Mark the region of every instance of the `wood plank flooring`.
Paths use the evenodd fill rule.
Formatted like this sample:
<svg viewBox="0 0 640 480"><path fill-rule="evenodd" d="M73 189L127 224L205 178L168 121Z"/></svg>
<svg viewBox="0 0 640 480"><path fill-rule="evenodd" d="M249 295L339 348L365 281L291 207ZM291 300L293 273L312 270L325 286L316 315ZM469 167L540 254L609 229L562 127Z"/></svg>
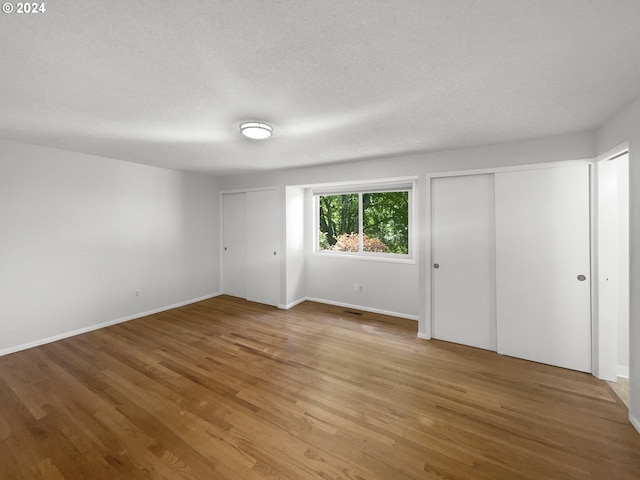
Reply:
<svg viewBox="0 0 640 480"><path fill-rule="evenodd" d="M224 479L372 479L640 479L640 436L627 421L627 410L607 385L590 375L538 364L444 342L416 340L416 323L368 313L357 315L340 308L307 302L287 311L223 296L2 357L0 357L0 478L4 480Z"/></svg>

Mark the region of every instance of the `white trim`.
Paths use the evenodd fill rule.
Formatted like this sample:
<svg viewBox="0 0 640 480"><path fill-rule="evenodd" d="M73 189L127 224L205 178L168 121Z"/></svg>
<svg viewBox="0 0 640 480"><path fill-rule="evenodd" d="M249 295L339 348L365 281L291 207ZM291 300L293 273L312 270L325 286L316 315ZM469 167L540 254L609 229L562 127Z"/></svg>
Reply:
<svg viewBox="0 0 640 480"><path fill-rule="evenodd" d="M224 190L220 191L220 195L227 194L240 193L255 192L262 191L275 190L279 191L281 187L277 186L271 186L251 188L244 188Z"/></svg>
<svg viewBox="0 0 640 480"><path fill-rule="evenodd" d="M279 309L287 310L296 306L297 305L302 303L308 299L305 297L303 297L290 303L285 305L281 304L277 305Z"/></svg>
<svg viewBox="0 0 640 480"><path fill-rule="evenodd" d="M630 149L628 140L611 149L599 155L595 158L595 162L598 163L602 161L605 161L624 153L625 151L628 153Z"/></svg>
<svg viewBox="0 0 640 480"><path fill-rule="evenodd" d="M628 379L629 377L629 366L627 365L617 365L617 377L620 377Z"/></svg>
<svg viewBox="0 0 640 480"><path fill-rule="evenodd" d="M312 297L306 297L306 300L318 303L320 303L363 311L380 314L416 321L418 321L418 316L406 314L379 309L346 303Z"/></svg>
<svg viewBox="0 0 640 480"><path fill-rule="evenodd" d="M423 334L426 336L434 337L434 321L434 305L435 301L434 276L434 270L432 267L435 255L434 248L434 210L433 206L434 202L434 179L443 177L436 177L428 176L429 192L428 202L429 210L428 222L427 226L429 233L427 237L428 238L429 256L429 261L426 265L426 270L428 273L429 282L428 299L428 325L429 329Z"/></svg>
<svg viewBox="0 0 640 480"><path fill-rule="evenodd" d="M334 182L329 182L310 184L296 185L297 187L311 189L309 190L322 189L334 187L342 188L343 187L361 187L363 188L369 186L374 187L392 187L395 185L399 185L413 183L417 181L419 177L414 175L415 176L393 177L385 177L381 179L357 180ZM315 194L323 194L319 192L317 193L311 192ZM358 193L357 192L349 192L351 193Z"/></svg>
<svg viewBox="0 0 640 480"><path fill-rule="evenodd" d="M640 421L637 419L630 413L628 418L630 422L635 428L640 434Z"/></svg>
<svg viewBox="0 0 640 480"><path fill-rule="evenodd" d="M20 345L0 350L0 356L2 356L42 345L89 332L132 320L183 306L219 296L223 292L219 292L170 305L143 312L94 325L37 340Z"/></svg>
<svg viewBox="0 0 640 480"><path fill-rule="evenodd" d="M422 241L417 245L418 249L422 249L423 257L418 265L419 273L419 291L425 293L419 295L420 302L419 309L421 318L419 322L419 333L426 338L431 338L432 328L432 302L433 296L432 291L433 287L432 282L432 270L431 266L433 262L431 231L432 219L432 179L428 177L422 186L422 190L421 200L424 206L424 211L422 214L426 227L426 231L422 237Z"/></svg>
<svg viewBox="0 0 640 480"><path fill-rule="evenodd" d="M383 254L381 253L377 254L373 252L350 252L328 251L315 251L310 254L319 257L340 258L354 260L361 260L381 262L396 263L415 264L417 263L416 259L411 257L411 255L397 254Z"/></svg>
<svg viewBox="0 0 640 480"><path fill-rule="evenodd" d="M418 332L417 337L418 339L427 340L431 340L432 337L429 335L425 333Z"/></svg>
<svg viewBox="0 0 640 480"><path fill-rule="evenodd" d="M224 292L224 238L224 200L223 193L219 191L219 208L218 227L219 246L218 250L219 268L219 272L218 276L219 280L219 288L221 292Z"/></svg>
<svg viewBox="0 0 640 480"><path fill-rule="evenodd" d="M600 314L600 298L601 260L599 254L600 247L599 226L600 166L606 162L624 155L630 155L629 141L620 144L595 157L593 166L590 171L591 202L590 203L591 213L590 217L591 223L590 233L591 237L591 285L592 299L591 303L592 311L592 374L601 380L616 381L617 376L629 378L629 367L620 366L616 364L618 348L617 342L618 334L616 329L616 342L613 346L609 343L601 344L601 339L606 337L602 330ZM624 288L620 283L617 288Z"/></svg>
<svg viewBox="0 0 640 480"><path fill-rule="evenodd" d="M590 240L590 289L591 297L590 301L591 315L591 371L592 375L599 379L609 381L617 381L613 376L614 370L614 366L608 369L601 365L600 333L599 324L599 261L598 257L599 243L598 227L599 173L598 163L596 162L589 172L589 204L590 212L589 216L590 224L589 230Z"/></svg>
<svg viewBox="0 0 640 480"><path fill-rule="evenodd" d="M417 180L413 180L408 182L389 183L379 184L370 184L358 185L348 184L343 186L339 186L319 188L310 188L314 196L332 196L349 194L380 193L411 191Z"/></svg>
<svg viewBox="0 0 640 480"><path fill-rule="evenodd" d="M364 255L364 224L363 217L364 213L363 206L363 193L358 191L358 254ZM407 192L408 208L411 201L411 197L409 192ZM411 230L410 225L408 225L408 230ZM409 215L408 217L408 224L409 222Z"/></svg>
<svg viewBox="0 0 640 480"><path fill-rule="evenodd" d="M457 170L442 172L436 172L427 174L428 179L444 177L461 176L485 174L509 172L527 170L533 170L549 168L557 168L578 165L591 164L595 161L592 159L581 159L577 160L572 160L542 163L496 167L490 167L478 169L461 170Z"/></svg>

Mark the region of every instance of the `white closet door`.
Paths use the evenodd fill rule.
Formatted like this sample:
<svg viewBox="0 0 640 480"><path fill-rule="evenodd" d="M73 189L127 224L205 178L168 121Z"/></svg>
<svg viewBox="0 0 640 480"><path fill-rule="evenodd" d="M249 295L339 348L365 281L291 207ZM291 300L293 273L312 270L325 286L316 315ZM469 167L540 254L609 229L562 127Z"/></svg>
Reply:
<svg viewBox="0 0 640 480"><path fill-rule="evenodd" d="M226 294L238 297L245 298L247 293L246 282L247 244L246 194L242 193L223 194L223 290Z"/></svg>
<svg viewBox="0 0 640 480"><path fill-rule="evenodd" d="M496 257L498 352L503 354L582 371L591 372L590 270L589 211L589 170L587 165L502 173L495 174L496 234Z"/></svg>
<svg viewBox="0 0 640 480"><path fill-rule="evenodd" d="M495 258L493 174L435 178L432 183L432 233L433 263L432 267L433 289L433 333L434 338L496 351L495 282Z"/></svg>
<svg viewBox="0 0 640 480"><path fill-rule="evenodd" d="M279 246L279 198L277 189L247 192L247 224L248 228L247 245L247 277L246 282L247 300L277 306L279 298L279 271L280 258L278 254Z"/></svg>

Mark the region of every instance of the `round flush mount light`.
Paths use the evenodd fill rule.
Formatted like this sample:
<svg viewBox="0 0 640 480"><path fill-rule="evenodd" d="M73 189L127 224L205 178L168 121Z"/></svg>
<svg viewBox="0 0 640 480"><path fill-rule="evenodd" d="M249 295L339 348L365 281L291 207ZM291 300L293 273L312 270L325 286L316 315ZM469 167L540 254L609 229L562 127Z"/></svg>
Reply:
<svg viewBox="0 0 640 480"><path fill-rule="evenodd" d="M266 139L270 137L273 132L273 127L265 123L259 122L245 122L240 125L240 130L243 135L248 138L258 140Z"/></svg>

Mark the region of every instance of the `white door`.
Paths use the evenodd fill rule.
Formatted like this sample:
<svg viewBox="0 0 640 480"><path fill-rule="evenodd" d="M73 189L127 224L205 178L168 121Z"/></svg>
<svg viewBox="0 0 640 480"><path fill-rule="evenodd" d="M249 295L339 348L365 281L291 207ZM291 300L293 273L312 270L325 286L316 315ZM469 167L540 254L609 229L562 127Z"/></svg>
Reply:
<svg viewBox="0 0 640 480"><path fill-rule="evenodd" d="M279 250L279 199L277 190L247 191L247 224L248 228L247 245L247 275L246 282L247 299L256 302L277 306L279 298L279 265L280 261Z"/></svg>
<svg viewBox="0 0 640 480"><path fill-rule="evenodd" d="M591 372L590 267L589 212L589 165L574 166L502 173L495 173L497 322L498 352L504 354L581 371Z"/></svg>
<svg viewBox="0 0 640 480"><path fill-rule="evenodd" d="M226 294L246 299L247 290L246 286L247 240L246 199L246 193L223 194L223 290Z"/></svg>
<svg viewBox="0 0 640 480"><path fill-rule="evenodd" d="M433 263L432 267L433 291L432 299L433 337L439 339L496 351L495 280L495 258L493 174L437 178L432 181L432 233Z"/></svg>

